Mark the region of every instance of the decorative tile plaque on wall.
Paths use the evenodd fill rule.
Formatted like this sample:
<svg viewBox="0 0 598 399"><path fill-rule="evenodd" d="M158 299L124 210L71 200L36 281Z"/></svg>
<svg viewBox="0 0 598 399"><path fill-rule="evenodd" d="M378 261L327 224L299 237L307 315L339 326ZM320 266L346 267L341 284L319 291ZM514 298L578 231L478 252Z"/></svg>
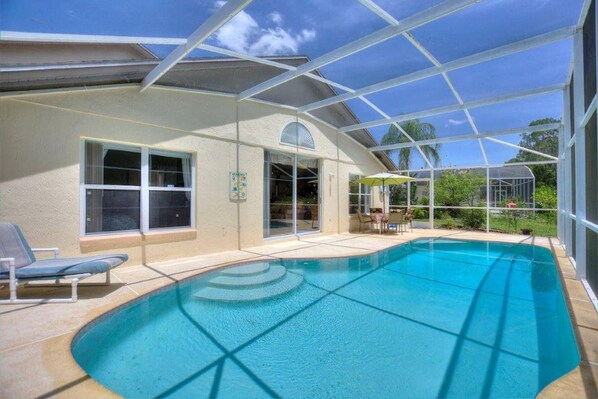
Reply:
<svg viewBox="0 0 598 399"><path fill-rule="evenodd" d="M230 174L230 200L247 200L247 173L241 172L237 173L232 171Z"/></svg>

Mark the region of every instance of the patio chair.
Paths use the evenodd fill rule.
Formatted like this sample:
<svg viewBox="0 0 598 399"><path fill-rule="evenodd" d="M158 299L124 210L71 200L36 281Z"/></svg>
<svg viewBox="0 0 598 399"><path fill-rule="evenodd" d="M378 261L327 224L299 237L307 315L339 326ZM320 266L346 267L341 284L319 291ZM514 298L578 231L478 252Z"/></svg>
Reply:
<svg viewBox="0 0 598 399"><path fill-rule="evenodd" d="M110 270L128 260L128 254L115 254L70 258L58 258L59 248L44 248L32 249L27 242L18 226L10 223L0 223L0 283L9 283L10 299L0 300L0 304L41 303L69 303L76 302L78 298L77 289L79 281L100 273L106 273L106 281L102 283L94 283L80 284L87 286L105 286L110 284ZM17 299L17 286L26 285L32 282L41 280L55 280L54 284L34 286L71 286L71 298L34 299ZM37 260L33 252L53 252L54 259ZM63 279L70 280L71 284L62 284L58 282Z"/></svg>
<svg viewBox="0 0 598 399"><path fill-rule="evenodd" d="M389 230L394 229L397 233L401 232L402 234L403 230L402 228L405 224L404 214L402 210L401 211L390 213L389 216L387 225Z"/></svg>
<svg viewBox="0 0 598 399"><path fill-rule="evenodd" d="M411 232L413 231L413 220L414 216L415 208L409 208L406 213L404 217L404 224L409 223Z"/></svg>
<svg viewBox="0 0 598 399"><path fill-rule="evenodd" d="M369 224L370 228L371 231L372 227L372 223L373 223L370 217L368 216L364 216L359 209L357 212L359 223L359 232L363 231L362 230L362 226L365 224Z"/></svg>

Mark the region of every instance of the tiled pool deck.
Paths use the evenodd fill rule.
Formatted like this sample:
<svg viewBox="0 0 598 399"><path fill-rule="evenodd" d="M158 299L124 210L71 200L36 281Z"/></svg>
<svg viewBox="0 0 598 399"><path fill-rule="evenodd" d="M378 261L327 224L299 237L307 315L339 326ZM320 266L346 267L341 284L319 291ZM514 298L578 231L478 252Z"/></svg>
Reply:
<svg viewBox="0 0 598 399"><path fill-rule="evenodd" d="M92 319L143 294L193 275L237 262L273 258L337 257L366 254L421 237L442 237L509 242L521 242L549 247L556 257L582 357L581 365L567 375L548 386L539 396L543 398L598 398L598 315L581 283L576 279L573 267L556 239L488 233L417 229L403 235L347 234L327 236L306 236L294 241L274 241L270 244L243 250L226 252L166 263L119 267L112 272L112 285L108 287L80 287L79 302L72 304L8 305L0 306L0 398L56 397L81 398L118 397L97 383L78 366L70 352L71 341L79 329ZM19 290L20 297L47 295L69 296L69 288L32 288ZM0 297L6 298L8 289L0 290ZM41 290L51 290L50 294Z"/></svg>

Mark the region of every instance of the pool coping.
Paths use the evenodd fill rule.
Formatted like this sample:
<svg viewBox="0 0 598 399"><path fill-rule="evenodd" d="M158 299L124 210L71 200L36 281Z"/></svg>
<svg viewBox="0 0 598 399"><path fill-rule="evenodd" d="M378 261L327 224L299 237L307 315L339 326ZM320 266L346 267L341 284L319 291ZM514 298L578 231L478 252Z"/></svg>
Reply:
<svg viewBox="0 0 598 399"><path fill-rule="evenodd" d="M281 257L275 255L285 251L276 252L272 254L261 254L258 258L218 263L199 270L193 270L185 278L172 277L177 273L165 274L166 282L142 294L133 297L125 295L120 298L113 298L108 303L93 308L73 330L44 340L42 348L36 348L44 361L43 370L54 389L41 391L31 388L25 390L12 386L10 390L17 396L28 396L49 397L53 396L74 397L120 397L94 380L79 366L72 355L71 347L82 330L134 301L150 295L155 295L177 283L185 281L214 270L262 261L291 260L301 260L318 258L331 259L345 259L380 253L393 247L419 239L447 238L522 244L544 247L550 250L558 267L560 279L582 360L580 365L567 374L549 384L537 396L542 398L567 397L597 397L596 381L598 376L598 313L588 314L586 303L591 304L586 294L585 302L580 292L584 292L581 281L574 279L574 270L561 245L549 239L544 241L528 243L517 241L524 236L473 234L466 232L424 230L421 236L406 235L401 241L389 240L389 245L383 248L369 250L365 253L337 256L295 256ZM343 234L337 235L339 242L346 238L362 237L380 242L388 237L362 234ZM40 345L39 341L3 350L0 355L13 350L21 351L27 359L27 350L30 346ZM70 304L60 306L61 312L69 313ZM4 387L11 381L5 381L4 372L0 376L0 382ZM26 365L21 364L21 372L27 373ZM595 330L592 335L583 330ZM23 309L26 315L28 309Z"/></svg>

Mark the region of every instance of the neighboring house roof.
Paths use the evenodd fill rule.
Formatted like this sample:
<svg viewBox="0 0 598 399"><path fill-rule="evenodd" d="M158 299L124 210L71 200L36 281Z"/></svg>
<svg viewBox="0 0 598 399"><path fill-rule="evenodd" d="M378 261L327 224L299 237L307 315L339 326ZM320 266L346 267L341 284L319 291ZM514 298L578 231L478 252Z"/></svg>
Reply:
<svg viewBox="0 0 598 399"><path fill-rule="evenodd" d="M524 165L514 165L512 166L505 166L489 168L490 175L490 179L534 179L535 177L530 168ZM474 174L486 176L486 168L460 168L462 169L440 170L435 170L434 172L436 177L450 171L464 172L469 171ZM426 179L430 178L430 171L422 170L412 174L412 177L419 179Z"/></svg>
<svg viewBox="0 0 598 399"><path fill-rule="evenodd" d="M155 56L143 46L136 44L100 44L55 43L49 42L44 43L22 42L0 42L0 66L15 66L20 65L25 66L58 64L65 65L75 63L116 61L139 60L157 60Z"/></svg>
<svg viewBox="0 0 598 399"><path fill-rule="evenodd" d="M160 62L141 45L101 44L13 43L0 43L0 66L6 69L0 73L0 92L61 88L129 83L139 83ZM237 59L191 59L180 62L155 83L161 85L237 94L283 72L280 68ZM279 104L296 107L337 95L333 88L327 84L302 76L255 96L255 98ZM339 127L361 123L352 111L342 102L311 112L314 116L334 126ZM379 145L367 129L346 133L367 148ZM307 56L267 57L280 63L297 66L309 61ZM390 170L395 170L396 166L385 152L375 152L375 156Z"/></svg>

